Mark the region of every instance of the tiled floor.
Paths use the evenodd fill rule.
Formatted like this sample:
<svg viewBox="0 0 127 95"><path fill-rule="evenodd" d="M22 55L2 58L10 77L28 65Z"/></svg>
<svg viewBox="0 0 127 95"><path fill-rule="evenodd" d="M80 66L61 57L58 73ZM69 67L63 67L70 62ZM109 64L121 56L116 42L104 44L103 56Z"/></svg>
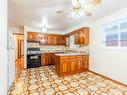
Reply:
<svg viewBox="0 0 127 95"><path fill-rule="evenodd" d="M46 66L44 67L37 68L31 69L24 69L22 70L20 75L19 76L15 81L8 92L8 95L127 95L127 88L124 87L102 77L94 74L90 72L85 72L73 75L72 75L65 77L58 77L56 73L55 72L55 67L53 66Z"/></svg>

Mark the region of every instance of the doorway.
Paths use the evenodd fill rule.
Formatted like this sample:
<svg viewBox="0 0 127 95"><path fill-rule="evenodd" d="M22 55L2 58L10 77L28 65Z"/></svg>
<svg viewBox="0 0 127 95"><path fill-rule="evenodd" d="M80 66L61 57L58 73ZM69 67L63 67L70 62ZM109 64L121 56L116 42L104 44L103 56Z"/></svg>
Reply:
<svg viewBox="0 0 127 95"><path fill-rule="evenodd" d="M22 34L14 34L15 40L15 57L16 61L15 59L16 66L16 70L21 69L19 68L24 68L24 35Z"/></svg>

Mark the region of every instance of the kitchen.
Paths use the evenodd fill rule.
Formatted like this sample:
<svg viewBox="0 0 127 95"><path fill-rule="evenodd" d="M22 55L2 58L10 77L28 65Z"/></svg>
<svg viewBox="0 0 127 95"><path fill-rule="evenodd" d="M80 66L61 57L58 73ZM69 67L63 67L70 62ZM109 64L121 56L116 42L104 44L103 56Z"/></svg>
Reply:
<svg viewBox="0 0 127 95"><path fill-rule="evenodd" d="M0 12L7 16L3 16L2 21L0 25L2 30L0 33L0 43L1 53L0 57L1 61L0 72L1 77L0 80L0 94L3 95L127 95L127 74L126 76L127 68L126 70L127 64L127 25L127 0L0 0L5 3L0 3L1 7ZM7 9L4 13L2 8ZM8 24L4 23L4 19ZM6 4L6 6L2 5Z"/></svg>
<svg viewBox="0 0 127 95"><path fill-rule="evenodd" d="M89 46L89 29L88 27L84 27L77 30L76 30L64 35L50 34L35 32L27 32L27 44L28 48L27 49L27 68L32 68L42 66L55 65L56 71L59 76L61 76L73 74L80 72L82 72L88 70L89 66L89 52L88 54ZM39 59L34 59L34 57L36 57ZM36 67L35 65L36 63Z"/></svg>

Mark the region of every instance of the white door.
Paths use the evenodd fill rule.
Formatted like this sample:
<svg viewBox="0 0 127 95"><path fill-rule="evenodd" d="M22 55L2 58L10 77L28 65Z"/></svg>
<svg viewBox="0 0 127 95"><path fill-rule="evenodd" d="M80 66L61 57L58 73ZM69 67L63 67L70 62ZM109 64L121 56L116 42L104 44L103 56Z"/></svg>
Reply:
<svg viewBox="0 0 127 95"><path fill-rule="evenodd" d="M10 31L9 30L8 37L8 80L9 78L8 82L9 88L13 82L15 78L15 54L14 41L14 37L12 32Z"/></svg>

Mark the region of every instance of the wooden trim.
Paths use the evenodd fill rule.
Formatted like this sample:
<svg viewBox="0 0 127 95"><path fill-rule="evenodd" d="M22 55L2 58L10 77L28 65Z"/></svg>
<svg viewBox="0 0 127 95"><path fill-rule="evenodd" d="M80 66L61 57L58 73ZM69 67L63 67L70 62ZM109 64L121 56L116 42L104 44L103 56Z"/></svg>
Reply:
<svg viewBox="0 0 127 95"><path fill-rule="evenodd" d="M29 31L26 33L35 33L47 35L51 35L54 36L52 35L57 36L66 36L63 34L57 34L45 33L39 32Z"/></svg>
<svg viewBox="0 0 127 95"><path fill-rule="evenodd" d="M19 33L12 33L15 35L23 35L25 34Z"/></svg>
<svg viewBox="0 0 127 95"><path fill-rule="evenodd" d="M108 77L98 73L90 70L87 70L90 72L100 76L112 81L117 84L120 85L121 85L125 87L127 87L127 85L121 82L118 82L118 81Z"/></svg>
<svg viewBox="0 0 127 95"><path fill-rule="evenodd" d="M64 35L72 35L78 32L78 30L85 28L90 28L88 27L81 27L83 28L76 29L71 32L70 32Z"/></svg>

